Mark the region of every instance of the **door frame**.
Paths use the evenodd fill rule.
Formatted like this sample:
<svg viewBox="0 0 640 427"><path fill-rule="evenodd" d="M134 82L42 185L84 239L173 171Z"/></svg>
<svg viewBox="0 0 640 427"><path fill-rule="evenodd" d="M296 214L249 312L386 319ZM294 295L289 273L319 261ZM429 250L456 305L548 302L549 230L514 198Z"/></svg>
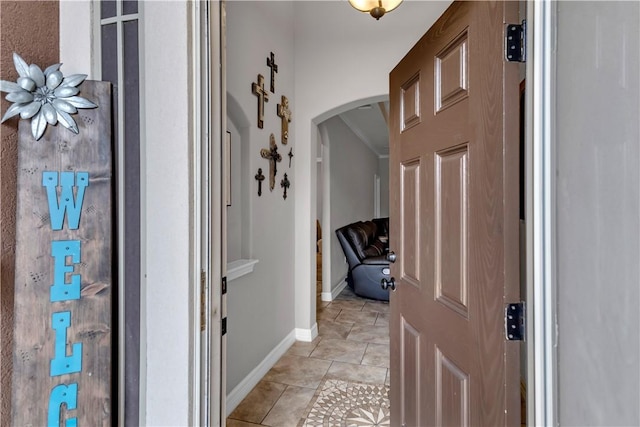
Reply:
<svg viewBox="0 0 640 427"><path fill-rule="evenodd" d="M525 172L526 176L525 187L528 220L526 224L527 246L526 270L527 278L527 376L527 425L555 425L557 418L557 387L556 336L555 241L555 199L553 122L555 54L552 50L555 34L555 6L552 0L527 1L527 56L526 73L527 85L525 118L526 124L525 148L526 152ZM199 33L208 48L197 51L194 63L201 64L205 59L202 52L216 52L223 55L224 47L211 42L205 34L220 34L221 27L220 20L211 19L207 28L201 28ZM220 185L222 177L210 170L206 173L200 170L198 182L214 194ZM218 405L223 408L224 395L221 388L214 387L206 400L212 408ZM224 207L220 204L209 211L212 229L218 226ZM222 260L220 256L209 256L211 273L222 273ZM222 351L208 357L214 365L221 366L223 359ZM210 97L211 104L221 105L224 97L221 92ZM208 120L215 122L220 120L219 114L208 115ZM211 76L211 87L221 87L214 84L221 81ZM197 110L203 112L205 100ZM199 295L194 295L195 302L199 305ZM222 123L218 122L217 130L222 129ZM200 389L199 394L202 400L204 391ZM310 240L313 233L307 233ZM209 4L219 4L216 0ZM194 404L193 411L199 406Z"/></svg>
<svg viewBox="0 0 640 427"><path fill-rule="evenodd" d="M192 130L195 141L192 155L193 175L193 204L192 218L194 230L192 246L191 333L190 357L192 361L190 384L190 421L191 425L216 426L225 425L226 390L226 352L224 338L222 334L223 300L221 289L222 277L226 275L225 260L226 237L225 226L226 204L222 202L223 174L221 169L223 139L226 133L223 117L226 117L225 77L224 66L226 55L224 44L224 1L211 0L204 2L193 2L191 10L192 33L191 84L193 116Z"/></svg>
<svg viewBox="0 0 640 427"><path fill-rule="evenodd" d="M525 146L526 154L525 159L526 235L527 319L527 425L557 425L557 373L556 330L557 323L556 296L555 173L554 131L555 79L555 22L556 6L552 0L527 1L527 49L526 78L527 82L525 116L526 127Z"/></svg>

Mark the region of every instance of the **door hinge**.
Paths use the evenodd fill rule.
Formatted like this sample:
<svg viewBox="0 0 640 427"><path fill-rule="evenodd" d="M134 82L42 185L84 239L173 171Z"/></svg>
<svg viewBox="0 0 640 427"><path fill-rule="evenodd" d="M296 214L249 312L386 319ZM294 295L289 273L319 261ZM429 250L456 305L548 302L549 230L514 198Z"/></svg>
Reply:
<svg viewBox="0 0 640 427"><path fill-rule="evenodd" d="M505 30L505 57L508 62L526 62L526 20L522 20L522 24L507 24Z"/></svg>
<svg viewBox="0 0 640 427"><path fill-rule="evenodd" d="M518 303L511 303L506 305L505 310L505 331L506 339L512 341L523 341L525 336L525 302L520 302Z"/></svg>
<svg viewBox="0 0 640 427"><path fill-rule="evenodd" d="M224 295L227 293L227 279L226 277L222 277L221 286L221 294Z"/></svg>
<svg viewBox="0 0 640 427"><path fill-rule="evenodd" d="M204 270L201 270L200 287L201 285L200 294L201 301L200 308L201 313L200 319L201 323L200 328L203 332L206 328L206 274Z"/></svg>
<svg viewBox="0 0 640 427"><path fill-rule="evenodd" d="M221 335L224 336L227 332L227 319L226 317L222 319L221 324Z"/></svg>

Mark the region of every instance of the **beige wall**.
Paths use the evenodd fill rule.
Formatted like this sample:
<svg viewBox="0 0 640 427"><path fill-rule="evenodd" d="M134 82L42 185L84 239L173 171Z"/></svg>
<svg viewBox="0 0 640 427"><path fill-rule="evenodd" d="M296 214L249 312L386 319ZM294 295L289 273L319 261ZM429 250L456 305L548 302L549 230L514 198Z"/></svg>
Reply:
<svg viewBox="0 0 640 427"><path fill-rule="evenodd" d="M329 154L330 182L329 195L331 208L328 223L324 224L331 230L330 248L331 246L330 282L327 288L323 282L323 299L329 299L327 293L332 292L345 281L348 271L348 266L342 249L335 233L336 229L357 221L366 221L374 217L374 193L373 189L374 175L379 173L377 156L345 123L341 118L335 116L319 125L321 132L326 126L326 132L323 136L323 144L330 147ZM323 253L323 261L327 258Z"/></svg>
<svg viewBox="0 0 640 427"><path fill-rule="evenodd" d="M0 126L0 314L0 426L10 426L11 396L11 379L13 351L12 341L13 323L14 267L17 152L17 134L18 118L12 118ZM1 0L0 5L0 79L4 80L15 81L18 77L13 64L12 55L15 51L29 64L34 63L43 68L57 62L59 57L59 1L11 1ZM3 114L10 105L2 93L1 112Z"/></svg>
<svg viewBox="0 0 640 427"><path fill-rule="evenodd" d="M288 154L290 147L295 155L299 146L296 133L290 123L288 145L281 144L281 120L276 114L276 105L281 103L281 96L287 96L293 109L294 102L294 65L293 2L246 2L232 1L227 3L227 97L235 100L237 107L228 110L228 116L239 128L237 132L242 134L242 147L238 146L239 139L232 140L232 152L240 153L244 176L247 181L241 211L234 214L235 205L228 209L229 216L247 215L242 220L242 235L229 233L229 239L243 240L243 257L260 260L252 273L228 282L227 301L228 328L227 341L227 391L231 408L248 381L253 381L251 374L275 348L282 348L291 344L293 331L295 327L293 310L295 291L293 275L295 254L294 225L294 204L298 194L293 176L296 165L296 157L289 163ZM251 82L255 82L258 72L265 77L265 87L269 87L270 73L265 61L270 52L274 52L279 71L275 76L275 93L269 92L269 101L265 103L264 128L257 128L256 107L256 96L251 93ZM269 163L261 157L260 150L268 146L271 132L275 136L282 161L278 163L274 190L269 190ZM259 166L267 178L262 185L262 195L258 198L256 182L253 178ZM285 201L280 184L286 172L291 183ZM239 181L232 179L232 189L238 186ZM234 224L230 217L229 225Z"/></svg>

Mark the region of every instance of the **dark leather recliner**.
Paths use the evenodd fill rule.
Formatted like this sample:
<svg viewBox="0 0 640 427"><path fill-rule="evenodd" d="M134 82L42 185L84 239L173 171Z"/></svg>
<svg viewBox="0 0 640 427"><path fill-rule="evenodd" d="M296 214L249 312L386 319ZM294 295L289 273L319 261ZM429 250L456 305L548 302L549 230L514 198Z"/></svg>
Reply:
<svg viewBox="0 0 640 427"><path fill-rule="evenodd" d="M389 292L381 288L381 280L390 276L384 272L390 267L386 257L388 250L388 227L389 221L388 217L353 223L336 230L336 234L344 252L349 268L347 283L357 295L378 300L389 301Z"/></svg>

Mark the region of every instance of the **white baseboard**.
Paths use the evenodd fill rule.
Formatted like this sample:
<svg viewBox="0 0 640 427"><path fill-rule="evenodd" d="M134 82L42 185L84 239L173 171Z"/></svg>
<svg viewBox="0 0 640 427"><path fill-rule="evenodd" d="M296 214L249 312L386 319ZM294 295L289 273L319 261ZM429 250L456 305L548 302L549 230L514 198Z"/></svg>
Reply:
<svg viewBox="0 0 640 427"><path fill-rule="evenodd" d="M298 329L291 331L248 375L227 395L226 402L226 415L230 414L242 401L292 345L296 341L296 337ZM316 334L317 336L317 327Z"/></svg>
<svg viewBox="0 0 640 427"><path fill-rule="evenodd" d="M311 329L307 329L295 328L295 339L299 341L310 342L314 340L318 336L318 332L317 323L315 323Z"/></svg>
<svg viewBox="0 0 640 427"><path fill-rule="evenodd" d="M321 295L321 300L324 301L332 301L344 290L347 285L347 284L346 280L344 280L341 282L329 292L322 292Z"/></svg>

